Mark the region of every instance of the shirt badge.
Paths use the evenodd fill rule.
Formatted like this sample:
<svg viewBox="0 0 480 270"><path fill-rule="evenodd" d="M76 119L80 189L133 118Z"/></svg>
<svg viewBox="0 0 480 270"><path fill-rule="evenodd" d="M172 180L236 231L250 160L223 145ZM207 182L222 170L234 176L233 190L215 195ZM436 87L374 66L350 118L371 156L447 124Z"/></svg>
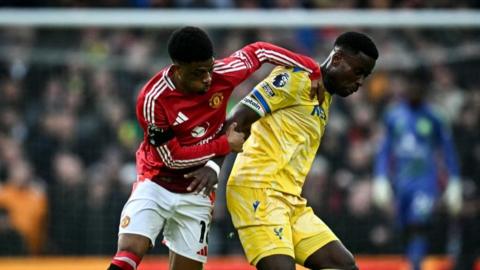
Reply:
<svg viewBox="0 0 480 270"><path fill-rule="evenodd" d="M220 107L224 98L224 97L222 93L214 93L210 99L209 101L209 105L211 108L216 109Z"/></svg>
<svg viewBox="0 0 480 270"><path fill-rule="evenodd" d="M281 87L285 86L289 78L289 75L286 73L281 73L283 74L278 74L278 75L274 77L273 81L273 85L280 88Z"/></svg>
<svg viewBox="0 0 480 270"><path fill-rule="evenodd" d="M195 128L192 129L191 133L192 137L197 138L203 137L206 134L209 127L209 123L207 121L206 123L195 127Z"/></svg>
<svg viewBox="0 0 480 270"><path fill-rule="evenodd" d="M129 225L130 221L130 217L128 216L124 216L126 217L122 218L121 222L121 226L122 228L126 228Z"/></svg>

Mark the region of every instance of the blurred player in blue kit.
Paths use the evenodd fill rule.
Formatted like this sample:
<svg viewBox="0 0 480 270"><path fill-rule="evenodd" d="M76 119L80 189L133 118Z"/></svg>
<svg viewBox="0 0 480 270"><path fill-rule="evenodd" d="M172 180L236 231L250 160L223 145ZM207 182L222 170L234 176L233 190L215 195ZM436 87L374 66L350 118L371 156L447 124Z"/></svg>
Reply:
<svg viewBox="0 0 480 270"><path fill-rule="evenodd" d="M460 212L462 205L462 191L456 155L449 129L442 120L425 101L427 77L421 72L417 72L408 76L408 87L405 92L404 99L391 107L387 112L384 119L385 133L377 155L374 169L375 177L373 185L373 201L379 207L384 209L391 205L393 198L396 211L397 224L407 236L406 254L414 270L420 270L422 260L428 249L426 231L435 206L442 194L439 182L441 175L441 166L446 167L448 174L448 183L443 195L450 214L455 216ZM445 162L442 166L440 161Z"/></svg>

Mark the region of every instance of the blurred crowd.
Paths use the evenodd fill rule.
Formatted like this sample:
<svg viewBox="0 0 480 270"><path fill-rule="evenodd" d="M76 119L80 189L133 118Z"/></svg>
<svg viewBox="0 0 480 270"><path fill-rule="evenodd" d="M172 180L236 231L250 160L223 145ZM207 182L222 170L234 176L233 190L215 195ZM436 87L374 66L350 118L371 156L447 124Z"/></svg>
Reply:
<svg viewBox="0 0 480 270"><path fill-rule="evenodd" d="M111 255L115 250L120 211L130 192L135 176L135 151L143 135L136 122L135 102L138 91L151 76L170 61L166 52L166 40L173 29L59 29L3 28L0 34L0 254L60 254L64 255L99 254ZM470 239L478 239L480 171L480 37L479 30L459 29L402 30L398 29L356 29L369 33L379 45L380 57L377 68L363 89L348 99L335 98L327 130L304 189L304 194L314 209L354 253L401 253L401 237L395 233L391 216L376 209L371 202L372 162L382 128L381 117L389 105L397 101L409 86L407 72L421 65L430 72L430 80L424 94L452 129L461 168L465 202L461 218L454 222L464 224ZM226 56L252 41L263 40L312 56L320 61L326 57L336 36L345 30L335 28L305 29L216 29L209 32L214 41L217 59ZM240 253L241 249L225 207L223 192L226 171L220 185L213 226L209 241L212 254ZM441 203L432 222L436 224L430 232L435 241L432 250L438 253L450 252L447 247L460 238L450 233L451 223ZM229 104L234 104L268 73L271 67L261 69L236 89ZM173 1L179 2L231 2L235 1ZM159 244L155 252L167 252ZM77 1L57 1L63 3L73 3ZM446 179L438 179L441 186ZM311 1L321 3L334 1Z"/></svg>
<svg viewBox="0 0 480 270"><path fill-rule="evenodd" d="M479 2L475 0L402 0L398 1L390 0L347 0L343 1L327 0L94 0L49 0L45 1L27 0L18 1L12 0L3 0L1 5L12 7L77 7L81 8L90 7L105 7L112 8L123 7L146 8L234 8L251 9L266 8L273 9L296 8L319 9L371 8L376 9L405 8L480 8Z"/></svg>

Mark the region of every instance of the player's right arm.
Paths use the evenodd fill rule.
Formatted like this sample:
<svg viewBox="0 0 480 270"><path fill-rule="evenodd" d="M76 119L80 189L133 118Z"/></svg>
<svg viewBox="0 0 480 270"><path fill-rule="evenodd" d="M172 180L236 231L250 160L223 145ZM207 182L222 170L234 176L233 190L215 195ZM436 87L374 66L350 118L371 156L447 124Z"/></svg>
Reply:
<svg viewBox="0 0 480 270"><path fill-rule="evenodd" d="M197 166L205 163L215 156L223 156L232 151L240 152L244 141L244 135L234 130L236 124L234 123L229 128L230 131L223 135L205 144L187 146L181 145L170 129L161 129L155 128L156 131L150 131L148 134L148 143L155 148L165 166L174 169L182 169Z"/></svg>
<svg viewBox="0 0 480 270"><path fill-rule="evenodd" d="M240 102L233 109L231 115L227 120L227 124L235 121L238 125L238 126L236 130L245 134L245 138L248 138L250 134L250 130L253 123L262 117L260 115L249 107L245 105Z"/></svg>
<svg viewBox="0 0 480 270"><path fill-rule="evenodd" d="M137 116L141 125L144 129L145 137L144 144L153 149L166 167L173 169L183 169L203 165L215 156L224 156L233 150L238 151L243 143L243 134L234 131L226 134L221 135L207 143L199 145L182 145L168 123L165 109L160 102L151 103L143 102L141 98L137 107Z"/></svg>
<svg viewBox="0 0 480 270"><path fill-rule="evenodd" d="M384 133L378 149L377 154L375 158L375 165L374 169L375 169L374 173L375 177L380 177L387 178L389 169L389 163L390 155L392 147L392 129L391 124L389 120L389 116L387 115L384 121Z"/></svg>

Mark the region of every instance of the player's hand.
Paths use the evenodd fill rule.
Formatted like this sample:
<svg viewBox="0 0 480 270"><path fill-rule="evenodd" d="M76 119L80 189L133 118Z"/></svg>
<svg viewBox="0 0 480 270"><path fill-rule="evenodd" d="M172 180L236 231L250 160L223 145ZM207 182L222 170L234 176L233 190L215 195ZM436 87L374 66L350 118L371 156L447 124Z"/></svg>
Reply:
<svg viewBox="0 0 480 270"><path fill-rule="evenodd" d="M236 122L233 122L228 128L226 132L228 142L230 147L233 152L242 152L243 150L243 144L245 141L245 135L243 132L239 132L235 131L237 124Z"/></svg>
<svg viewBox="0 0 480 270"><path fill-rule="evenodd" d="M383 177L378 177L373 180L372 195L373 203L378 207L383 210L387 210L391 204L392 202L392 198L393 194L391 186L387 178Z"/></svg>
<svg viewBox="0 0 480 270"><path fill-rule="evenodd" d="M309 96L312 101L316 96L320 106L323 103L324 99L325 87L324 89L323 82L319 79L315 80L312 80L311 83L311 87Z"/></svg>
<svg viewBox="0 0 480 270"><path fill-rule="evenodd" d="M462 196L462 188L461 181L458 179L449 179L449 181L446 189L444 195L444 199L446 203L447 208L449 212L452 216L457 216L460 212L462 208L463 199Z"/></svg>
<svg viewBox="0 0 480 270"><path fill-rule="evenodd" d="M218 179L217 174L212 168L206 166L198 169L190 173L184 175L185 178L193 178L193 180L189 186L187 187L187 191L192 191L198 194L199 193L203 192L203 194L207 196L215 189L215 185L218 183Z"/></svg>

